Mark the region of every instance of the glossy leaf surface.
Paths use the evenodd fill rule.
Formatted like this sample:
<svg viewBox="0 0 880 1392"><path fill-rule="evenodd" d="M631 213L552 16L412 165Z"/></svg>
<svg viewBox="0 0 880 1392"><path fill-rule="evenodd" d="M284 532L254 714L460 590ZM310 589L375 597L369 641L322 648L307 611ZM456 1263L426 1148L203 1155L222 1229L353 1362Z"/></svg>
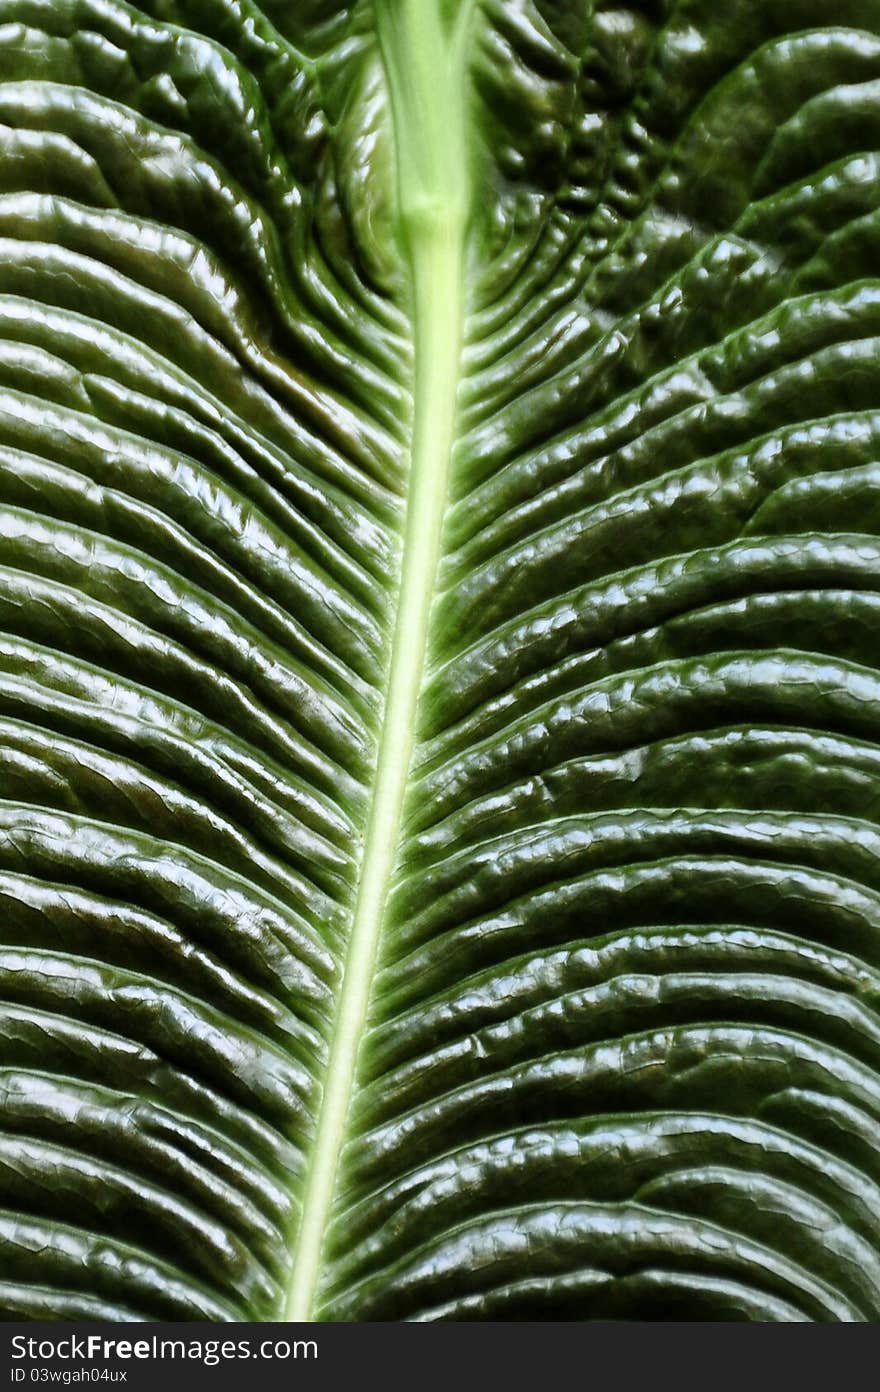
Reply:
<svg viewBox="0 0 880 1392"><path fill-rule="evenodd" d="M0 0L0 1309L4 1318L669 1319L855 1321L880 1319L880 278L880 3L876 0L351 0Z"/></svg>

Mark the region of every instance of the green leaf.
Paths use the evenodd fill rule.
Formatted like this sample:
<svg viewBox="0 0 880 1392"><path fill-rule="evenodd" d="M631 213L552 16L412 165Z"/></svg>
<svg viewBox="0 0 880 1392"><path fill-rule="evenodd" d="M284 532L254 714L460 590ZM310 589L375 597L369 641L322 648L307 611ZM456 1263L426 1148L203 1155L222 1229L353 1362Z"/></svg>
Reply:
<svg viewBox="0 0 880 1392"><path fill-rule="evenodd" d="M880 1319L880 153L880 0L423 0L0 0L0 1314L7 1319L662 1319L856 1321Z"/></svg>

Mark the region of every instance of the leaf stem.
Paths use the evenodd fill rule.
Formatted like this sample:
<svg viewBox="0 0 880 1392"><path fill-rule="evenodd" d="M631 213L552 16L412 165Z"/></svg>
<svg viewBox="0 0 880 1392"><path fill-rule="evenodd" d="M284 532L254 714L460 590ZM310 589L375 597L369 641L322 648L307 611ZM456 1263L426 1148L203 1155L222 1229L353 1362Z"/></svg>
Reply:
<svg viewBox="0 0 880 1392"><path fill-rule="evenodd" d="M288 1320L307 1320L315 1317L325 1238L337 1182L386 901L400 842L401 816L414 743L418 700L423 677L430 612L435 588L456 423L463 322L464 247L470 199L465 133L465 36L471 5L465 0L452 25L443 20L443 0L377 0L377 15L396 134L401 236L411 270L415 345L411 465L397 613L372 803L366 831L359 888L315 1140L308 1173L286 1313Z"/></svg>

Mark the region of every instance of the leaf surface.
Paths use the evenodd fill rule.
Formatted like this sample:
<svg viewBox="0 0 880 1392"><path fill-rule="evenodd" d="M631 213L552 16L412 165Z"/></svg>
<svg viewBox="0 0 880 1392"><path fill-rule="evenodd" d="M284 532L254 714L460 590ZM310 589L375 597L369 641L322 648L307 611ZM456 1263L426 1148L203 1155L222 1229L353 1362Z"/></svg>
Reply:
<svg viewBox="0 0 880 1392"><path fill-rule="evenodd" d="M861 1321L880 1318L880 671L880 281L880 3L824 0L371 0L0 0L0 1309L6 1319L659 1319Z"/></svg>

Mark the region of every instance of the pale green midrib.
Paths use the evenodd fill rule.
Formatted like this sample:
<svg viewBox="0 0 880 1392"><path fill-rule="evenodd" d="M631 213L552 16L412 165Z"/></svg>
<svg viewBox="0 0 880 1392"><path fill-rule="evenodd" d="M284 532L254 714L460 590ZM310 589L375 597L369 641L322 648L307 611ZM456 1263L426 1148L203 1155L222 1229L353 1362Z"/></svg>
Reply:
<svg viewBox="0 0 880 1392"><path fill-rule="evenodd" d="M431 602L435 588L456 423L456 406L462 342L464 250L470 195L466 163L464 76L465 45L472 0L462 0L455 28L446 33L439 13L444 0L376 0L377 21L391 100L397 151L401 233L411 269L414 331L414 382L410 478L397 612L371 808L366 829L360 880L314 1144L309 1162L285 1316L289 1320L313 1319L323 1260L323 1251L351 1103L359 1048L366 1018L387 893L398 852L403 804L413 749L418 699L423 677Z"/></svg>

